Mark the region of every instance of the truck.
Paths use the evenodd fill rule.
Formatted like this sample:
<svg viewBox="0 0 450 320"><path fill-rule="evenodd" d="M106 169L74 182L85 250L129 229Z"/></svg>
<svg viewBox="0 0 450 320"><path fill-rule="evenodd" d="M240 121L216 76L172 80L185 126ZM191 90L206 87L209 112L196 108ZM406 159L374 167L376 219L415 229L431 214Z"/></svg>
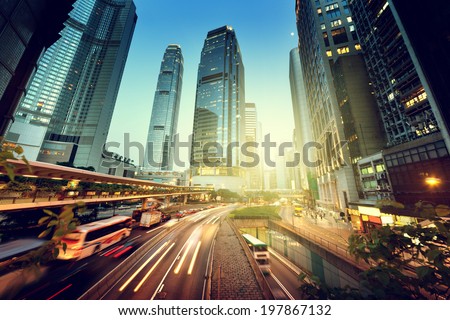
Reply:
<svg viewBox="0 0 450 320"><path fill-rule="evenodd" d="M162 215L160 211L156 210L146 210L141 213L140 223L138 224L142 227L144 227L148 228L155 224L161 223L162 219Z"/></svg>

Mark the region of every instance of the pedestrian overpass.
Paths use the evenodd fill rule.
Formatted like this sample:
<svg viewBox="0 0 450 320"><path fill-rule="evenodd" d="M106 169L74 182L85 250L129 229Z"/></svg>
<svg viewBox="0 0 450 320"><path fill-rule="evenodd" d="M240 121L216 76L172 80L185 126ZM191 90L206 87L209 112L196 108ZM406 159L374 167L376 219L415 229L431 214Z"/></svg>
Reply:
<svg viewBox="0 0 450 320"><path fill-rule="evenodd" d="M99 204L107 202L119 203L125 201L142 201L143 206L149 198L161 200L167 203L174 197L182 197L184 204L189 196L207 197L211 189L202 187L188 187L165 184L125 177L121 177L51 164L46 163L29 161L28 163L20 160L14 160L8 159L5 164L13 169L16 177L23 177L28 178L32 181L40 179L57 182L63 180L68 181L68 185L77 185L81 182L103 185L115 186L126 186L139 188L139 191L124 191L108 192L99 190L95 191L88 190L65 192L64 196L57 192L44 194L40 193L38 185L32 192L24 193L4 193L0 194L0 212L44 208L61 207L67 205L74 205L80 202L87 204ZM8 173L5 167L0 167L0 174L6 177Z"/></svg>

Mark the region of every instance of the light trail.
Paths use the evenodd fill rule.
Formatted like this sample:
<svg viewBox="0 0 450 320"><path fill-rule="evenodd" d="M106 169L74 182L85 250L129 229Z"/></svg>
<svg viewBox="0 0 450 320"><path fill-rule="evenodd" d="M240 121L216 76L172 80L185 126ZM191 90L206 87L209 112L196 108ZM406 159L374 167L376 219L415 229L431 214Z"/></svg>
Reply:
<svg viewBox="0 0 450 320"><path fill-rule="evenodd" d="M172 244L157 261L152 267L149 271L144 277L134 290L134 292L137 292L145 282L153 271L159 264L167 254L172 248L175 244L176 243L172 243Z"/></svg>
<svg viewBox="0 0 450 320"><path fill-rule="evenodd" d="M201 241L199 241L196 248L192 259L188 270L188 275L191 275L193 270L198 253L199 249L200 249Z"/></svg>
<svg viewBox="0 0 450 320"><path fill-rule="evenodd" d="M139 269L133 273L133 274L122 286L119 290L119 291L123 291L129 284L137 275L157 254L166 246L168 245L169 241L166 241L154 254L153 252L152 256L147 259L145 263L143 263Z"/></svg>

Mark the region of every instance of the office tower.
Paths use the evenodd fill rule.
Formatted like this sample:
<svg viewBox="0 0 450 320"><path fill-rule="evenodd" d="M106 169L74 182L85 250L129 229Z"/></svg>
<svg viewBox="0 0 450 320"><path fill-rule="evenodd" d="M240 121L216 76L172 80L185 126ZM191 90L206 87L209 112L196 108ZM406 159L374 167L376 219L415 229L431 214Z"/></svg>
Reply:
<svg viewBox="0 0 450 320"><path fill-rule="evenodd" d="M336 1L320 0L315 2L319 24L317 28L322 35L324 45L330 65L333 78L334 88L344 127L344 136L347 141L351 163L357 183L358 193L362 195L357 164L357 160L378 152L385 146L385 136L370 80L365 65L351 12L347 0Z"/></svg>
<svg viewBox="0 0 450 320"><path fill-rule="evenodd" d="M201 55L198 73L193 132L193 141L191 153L191 175L193 185L206 185L213 186L217 189L223 188L241 192L244 185L244 177L240 165L241 157L239 148L244 138L244 113L245 99L244 68L241 54L235 31L229 25L208 32Z"/></svg>
<svg viewBox="0 0 450 320"><path fill-rule="evenodd" d="M299 50L306 95L306 102L312 130L312 137L316 145L316 152L317 160L314 165L316 171L320 197L317 203L322 206L330 209L343 211L348 207L350 202L358 200L358 195L348 148L344 145L345 138L343 125L333 83L330 64L325 54L325 45L322 37L318 32L316 23L318 10L312 1L303 1L297 0L296 5L297 25L299 40Z"/></svg>
<svg viewBox="0 0 450 320"><path fill-rule="evenodd" d="M17 106L23 94L29 79L35 71L37 62L43 51L52 45L59 37L59 33L62 29L75 0L11 0L9 1L0 1L0 127L0 136L4 135L11 121Z"/></svg>
<svg viewBox="0 0 450 320"><path fill-rule="evenodd" d="M421 200L441 204L450 204L450 187L446 181L450 180L449 170L450 160L448 149L448 108L446 108L448 91L446 81L450 63L448 57L448 1L420 2L416 1L405 3L398 1L374 0L369 2L362 0L353 0L351 5L356 27L372 82L378 105L387 135L389 148L383 150L383 157L387 167L395 199L406 204L412 204ZM425 184L425 178L433 176L438 177L443 182L432 189ZM418 20L424 18L426 12L431 13L426 23L416 25ZM438 55L427 55L431 53Z"/></svg>
<svg viewBox="0 0 450 320"><path fill-rule="evenodd" d="M77 0L59 40L46 52L40 61L38 69L16 113L16 127L12 126L6 138L10 141L21 143L21 136L34 131L34 136L45 137L44 141L33 141L30 149L41 149L37 152L37 160L50 163L69 162L76 166L93 167L99 172L103 148L108 132L123 71L137 18L133 0L118 0L113 2L106 0Z"/></svg>
<svg viewBox="0 0 450 320"><path fill-rule="evenodd" d="M180 45L172 44L167 47L164 54L158 79L157 87L154 98L150 124L148 132L146 149L143 166L146 169L160 171L160 170L169 171L173 169L174 137L176 133L182 86L183 68L183 58Z"/></svg>
<svg viewBox="0 0 450 320"><path fill-rule="evenodd" d="M257 112L255 103L245 103L245 138L244 142L246 147L245 148L247 156L243 156L243 161L249 164L244 169L246 172L246 188L254 190L262 190L262 158L260 152L261 150L260 145L261 135L258 127Z"/></svg>

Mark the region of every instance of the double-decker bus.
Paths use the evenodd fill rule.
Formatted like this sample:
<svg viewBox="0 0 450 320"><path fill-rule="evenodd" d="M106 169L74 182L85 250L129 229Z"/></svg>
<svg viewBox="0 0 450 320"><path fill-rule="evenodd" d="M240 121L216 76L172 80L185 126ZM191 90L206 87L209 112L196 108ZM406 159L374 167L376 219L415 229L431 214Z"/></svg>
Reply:
<svg viewBox="0 0 450 320"><path fill-rule="evenodd" d="M112 216L114 217L78 226L74 231L64 236L62 240L67 246L66 251L60 248L58 257L56 258L63 260L68 260L72 259L77 260L87 257L104 249L130 236L133 219L127 216Z"/></svg>
<svg viewBox="0 0 450 320"><path fill-rule="evenodd" d="M242 234L243 237L247 243L261 271L265 274L270 274L270 257L267 244L255 237L249 234Z"/></svg>

